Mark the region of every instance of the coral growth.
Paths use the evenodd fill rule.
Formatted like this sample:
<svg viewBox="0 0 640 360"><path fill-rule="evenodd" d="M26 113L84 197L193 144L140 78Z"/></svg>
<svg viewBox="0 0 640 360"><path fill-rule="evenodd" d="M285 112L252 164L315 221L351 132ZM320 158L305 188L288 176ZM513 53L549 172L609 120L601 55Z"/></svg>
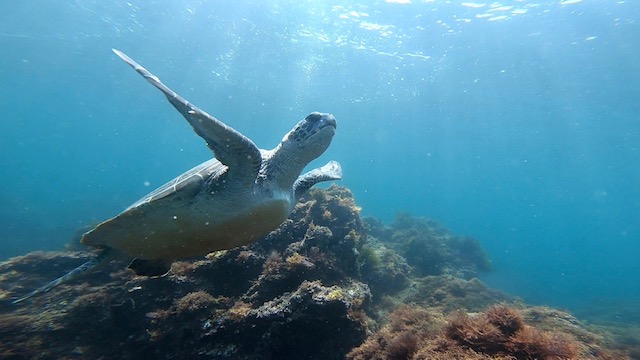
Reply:
<svg viewBox="0 0 640 360"><path fill-rule="evenodd" d="M479 311L496 302L509 301L518 301L513 297L511 297L497 290L492 289L476 278L468 280L448 275L443 275L439 276L429 276L412 279L411 285L399 293L397 296L403 303L414 303L422 306L431 307L436 307L446 313L457 310L463 309L467 311Z"/></svg>
<svg viewBox="0 0 640 360"><path fill-rule="evenodd" d="M389 315L389 323L377 332L369 337L363 344L353 350L347 355L347 359L361 360L372 359L411 359L421 346L421 344L429 339L433 339L438 332L443 320L436 315L422 308L412 307L404 305Z"/></svg>
<svg viewBox="0 0 640 360"><path fill-rule="evenodd" d="M445 336L452 341L452 346L461 346L486 355L511 357L526 359L574 359L580 357L585 358L586 354L581 355L577 341L567 334L541 331L534 327L525 324L522 314L515 309L504 305L497 305L491 307L478 316L472 317L463 312L457 312L452 316L448 325L445 329Z"/></svg>
<svg viewBox="0 0 640 360"><path fill-rule="evenodd" d="M265 359L298 358L342 358L350 349L364 341L371 325L365 310L372 296L367 285L361 282L356 249L360 248L366 237L353 197L347 189L333 187L328 190L313 190L297 204L289 219L279 228L250 246L209 254L205 259L175 262L169 275L157 278L138 277L125 269L126 264L117 261L100 272L92 273L76 284L63 285L17 306L10 304L10 298L29 291L85 261L92 254L77 252L37 253L0 263L0 293L6 299L0 302L0 358L199 358L256 358Z"/></svg>
<svg viewBox="0 0 640 360"><path fill-rule="evenodd" d="M389 228L379 222L369 218L365 219L365 223L368 233L396 251L403 256L412 268L415 275L419 276L448 274L468 279L477 276L478 272L491 270L491 264L487 256L481 248L479 242L473 238L456 236L439 224L434 221L422 218L415 218L405 213L401 213L396 218L394 222Z"/></svg>
<svg viewBox="0 0 640 360"><path fill-rule="evenodd" d="M192 292L177 300L176 305L176 311L179 313L191 313L207 309L220 300L215 298L208 293L204 291L195 291L197 292Z"/></svg>
<svg viewBox="0 0 640 360"><path fill-rule="evenodd" d="M205 258L175 262L168 276L153 278L136 276L122 263L115 262L73 284L65 284L16 306L10 303L11 298L25 293L84 262L92 254L83 252L35 253L0 263L0 358L104 358L133 359L144 358L343 359L347 353L351 359L479 359L624 358L624 354L613 356L607 350L607 338L590 332L571 315L550 309L490 305L503 301L514 304L514 299L489 288L474 276L491 266L476 240L453 235L435 222L401 214L390 228L372 218L362 222L351 192L345 188L333 186L326 190L313 189L296 205L292 214L280 227L257 242L245 247L212 253ZM468 314L486 309L482 314Z"/></svg>
<svg viewBox="0 0 640 360"><path fill-rule="evenodd" d="M411 269L404 258L375 239L370 237L363 246L359 249L358 262L363 280L367 282L374 292L378 295L394 293L408 286Z"/></svg>
<svg viewBox="0 0 640 360"><path fill-rule="evenodd" d="M403 306L390 315L390 322L369 338L359 347L354 349L347 355L348 359L525 359L624 359L625 355L600 350L595 352L596 345L577 339L567 332L542 330L527 322L520 311L504 304L497 304L478 314L469 314L465 312L455 312L446 319L442 318L441 313L419 307Z"/></svg>

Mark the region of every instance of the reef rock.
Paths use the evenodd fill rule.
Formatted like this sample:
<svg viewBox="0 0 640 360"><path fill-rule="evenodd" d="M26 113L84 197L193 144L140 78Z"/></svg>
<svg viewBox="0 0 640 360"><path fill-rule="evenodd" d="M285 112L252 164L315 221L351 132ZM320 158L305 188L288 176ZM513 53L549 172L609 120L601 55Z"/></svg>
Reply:
<svg viewBox="0 0 640 360"><path fill-rule="evenodd" d="M347 189L334 186L327 190L313 190L299 202L288 220L262 240L249 246L210 254L208 258L175 262L169 275L157 278L139 277L126 269L126 264L116 262L99 272L89 274L81 283L61 286L19 305L12 305L10 300L46 282L85 261L91 255L83 252L35 253L9 260L0 265L0 358L158 358L173 359L194 357L268 359L298 358L341 359L352 348L364 341L371 325L365 310L371 299L369 287L359 279L358 251L366 237L352 194Z"/></svg>
<svg viewBox="0 0 640 360"><path fill-rule="evenodd" d="M556 311L552 312L536 309L520 310L505 304L498 304L490 307L481 313L469 313L458 311L445 316L440 312L417 306L402 306L390 315L390 322L372 335L360 346L354 349L347 355L347 359L355 360L376 359L412 359L416 360L439 359L475 359L479 360L502 359L535 359L548 360L571 359L630 359L622 352L607 350L604 339L581 328L578 321L574 321L572 326L563 325L547 329L540 325L541 322L548 322L560 314L564 318L572 318L568 314ZM535 322L529 316L533 310L538 318Z"/></svg>
<svg viewBox="0 0 640 360"><path fill-rule="evenodd" d="M479 272L491 270L491 264L487 256L476 239L469 237L455 235L447 229L433 220L413 217L405 213L400 213L389 227L374 219L366 218L365 222L368 234L396 251L405 258L408 264L412 266L412 273L416 276L439 275L449 275L469 279L477 276Z"/></svg>
<svg viewBox="0 0 640 360"><path fill-rule="evenodd" d="M11 301L86 261L92 254L83 251L37 252L0 263L0 358L5 359L312 359L447 359L529 359L592 358L623 359L626 354L607 351L608 338L587 331L577 319L553 309L525 307L521 302L484 285L475 275L490 268L490 262L475 239L456 236L433 221L402 215L389 227L370 217L363 222L350 190L332 185L328 190L313 189L298 203L290 217L276 230L249 246L209 254L206 258L190 259L175 262L169 275L154 278L135 276L123 262L115 262L73 284L65 284L15 306Z"/></svg>

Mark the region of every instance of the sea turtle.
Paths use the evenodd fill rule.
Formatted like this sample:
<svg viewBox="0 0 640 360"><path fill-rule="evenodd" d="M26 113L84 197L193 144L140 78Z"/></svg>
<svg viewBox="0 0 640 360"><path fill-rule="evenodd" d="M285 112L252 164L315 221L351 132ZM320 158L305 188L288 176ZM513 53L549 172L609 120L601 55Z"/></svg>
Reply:
<svg viewBox="0 0 640 360"><path fill-rule="evenodd" d="M171 180L132 205L118 215L101 223L83 235L80 242L100 249L97 256L61 277L13 302L16 303L53 288L107 264L114 258L125 256L134 259L129 267L141 275L157 275L168 272L171 262L178 258L204 255L213 251L234 248L252 243L276 228L287 218L299 197L317 182L342 179L342 171L339 163L334 161L301 175L303 168L328 149L336 130L336 120L332 114L313 112L302 120L286 134L278 146L271 150L260 150L250 139L193 105L163 84L158 78L122 52L112 49L116 54L165 95L169 101L189 123L197 134L205 140L214 157Z"/></svg>

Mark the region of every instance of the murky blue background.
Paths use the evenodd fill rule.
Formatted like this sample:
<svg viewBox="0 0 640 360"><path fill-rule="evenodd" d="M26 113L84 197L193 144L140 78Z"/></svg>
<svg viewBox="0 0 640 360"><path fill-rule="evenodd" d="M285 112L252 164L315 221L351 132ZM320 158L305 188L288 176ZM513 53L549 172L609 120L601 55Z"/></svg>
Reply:
<svg viewBox="0 0 640 360"><path fill-rule="evenodd" d="M36 250L62 248L80 228L113 216L150 190L210 157L209 151L165 98L110 51L117 47L144 65L186 98L253 139L259 146L271 149L296 122L311 111L332 112L338 119L338 132L330 149L314 166L333 158L344 164L344 185L352 189L365 214L391 221L398 210L433 218L458 233L477 237L490 255L496 270L482 280L530 302L580 309L611 303L640 303L640 23L640 5L633 1L597 0L473 2L445 1L147 1L41 1L0 2L0 259Z"/></svg>

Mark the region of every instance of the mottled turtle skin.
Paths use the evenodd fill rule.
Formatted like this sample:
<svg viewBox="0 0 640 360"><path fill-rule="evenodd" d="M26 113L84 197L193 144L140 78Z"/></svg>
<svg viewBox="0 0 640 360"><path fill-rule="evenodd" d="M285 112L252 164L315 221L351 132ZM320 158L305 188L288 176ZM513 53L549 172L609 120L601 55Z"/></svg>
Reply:
<svg viewBox="0 0 640 360"><path fill-rule="evenodd" d="M135 258L130 267L139 274L156 275L168 271L168 265L177 258L200 256L213 251L234 248L252 243L276 228L288 217L300 196L317 182L342 179L341 165L334 161L301 175L302 169L328 149L336 130L336 121L333 115L314 112L303 119L285 136L277 147L271 150L259 149L250 139L193 105L166 86L154 75L123 53L114 49L116 54L165 95L169 101L182 115L213 152L214 157L182 174L136 202L118 215L101 223L83 235L81 243L102 249L98 256L61 277L15 301L19 302L83 275L104 265L116 257Z"/></svg>

